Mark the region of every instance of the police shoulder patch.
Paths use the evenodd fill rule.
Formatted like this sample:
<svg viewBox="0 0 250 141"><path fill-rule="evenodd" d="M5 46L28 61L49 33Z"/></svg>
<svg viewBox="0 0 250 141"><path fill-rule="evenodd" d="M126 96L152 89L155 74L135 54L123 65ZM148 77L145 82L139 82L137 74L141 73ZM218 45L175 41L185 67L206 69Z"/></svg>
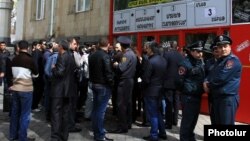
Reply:
<svg viewBox="0 0 250 141"><path fill-rule="evenodd" d="M184 75L186 72L186 68L182 66L178 68L180 69L178 71L179 75Z"/></svg>
<svg viewBox="0 0 250 141"><path fill-rule="evenodd" d="M234 63L234 61L232 60L228 60L226 63L225 68L227 69L231 69L233 67Z"/></svg>
<svg viewBox="0 0 250 141"><path fill-rule="evenodd" d="M123 63L127 61L127 58L126 57L122 57L121 62Z"/></svg>

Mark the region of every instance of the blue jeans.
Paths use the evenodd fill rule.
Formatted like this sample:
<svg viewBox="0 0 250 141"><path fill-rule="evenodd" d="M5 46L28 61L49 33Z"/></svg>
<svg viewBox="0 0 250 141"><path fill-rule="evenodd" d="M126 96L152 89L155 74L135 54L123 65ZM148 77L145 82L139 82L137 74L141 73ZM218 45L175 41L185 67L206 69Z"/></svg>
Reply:
<svg viewBox="0 0 250 141"><path fill-rule="evenodd" d="M94 139L96 140L100 140L104 138L105 137L104 124L103 126L105 113L107 106L107 105L111 95L111 88L105 85L98 84L94 84L92 85L93 95L93 103L92 120L92 126L94 134Z"/></svg>
<svg viewBox="0 0 250 141"><path fill-rule="evenodd" d="M147 117L149 120L151 125L150 136L152 140L158 140L158 129L160 135L166 135L165 129L165 125L161 114L160 111L160 106L161 102L157 96L145 96L144 99L146 111Z"/></svg>
<svg viewBox="0 0 250 141"><path fill-rule="evenodd" d="M19 139L19 141L27 141L27 132L30 120L30 116L32 103L32 99L33 95L32 92L21 92L13 91L12 100L12 105L10 121L9 137L11 141L12 140Z"/></svg>

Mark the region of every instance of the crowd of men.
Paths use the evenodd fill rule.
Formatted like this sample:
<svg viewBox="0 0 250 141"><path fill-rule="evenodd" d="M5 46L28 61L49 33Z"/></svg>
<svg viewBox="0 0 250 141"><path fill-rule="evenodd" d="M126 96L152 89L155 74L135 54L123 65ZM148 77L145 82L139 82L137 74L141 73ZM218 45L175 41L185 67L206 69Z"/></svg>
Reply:
<svg viewBox="0 0 250 141"><path fill-rule="evenodd" d="M127 36L121 36L117 38L117 42L113 47L105 37L101 38L98 43L88 47L80 45L78 36L58 41L53 40L47 41L43 40L32 43L32 48L29 47L29 43L25 40L19 41L15 47L15 52L11 55L6 49L6 43L1 41L0 56L0 78L5 87L3 92L12 94L11 100L9 138L11 140L27 141L27 132L29 125L31 111L39 109L39 103L44 106L46 113L46 120L51 123L51 141L68 141L69 132L80 132L81 128L76 123L78 120L77 112L85 105L84 118L92 121L92 128L95 141L114 141L104 134L111 133L121 134L126 133L131 129L133 124L143 110L143 126L149 125L151 129L149 135L143 138L144 140L157 141L160 139L167 140L166 129L172 129L172 126L177 126L179 109L182 109L182 117L180 127L180 141L191 141L195 140L194 129L196 125L200 111L201 99L203 93L208 93L209 97L209 110L212 124L217 124L234 125L236 112L239 105L239 87L242 67L240 61L231 51L232 40L227 35L220 35L215 38L214 43L210 46L212 57L207 58L203 53L205 44L204 41L196 41L192 44L185 47L185 53L177 51L177 41L171 42L170 46L159 45L153 38L148 38L143 47L141 55L132 45L132 41ZM110 98L112 98L113 113L118 119L117 128L105 130L104 123L105 114Z"/></svg>

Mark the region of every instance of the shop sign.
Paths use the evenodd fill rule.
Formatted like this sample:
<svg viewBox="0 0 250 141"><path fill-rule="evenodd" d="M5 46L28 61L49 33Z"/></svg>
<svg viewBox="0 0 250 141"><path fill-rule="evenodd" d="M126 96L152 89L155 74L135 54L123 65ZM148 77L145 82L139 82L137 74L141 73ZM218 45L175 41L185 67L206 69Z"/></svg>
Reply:
<svg viewBox="0 0 250 141"><path fill-rule="evenodd" d="M162 6L162 19L161 24L162 28L176 27L187 26L187 5L185 4L178 4L174 5L170 5Z"/></svg>
<svg viewBox="0 0 250 141"><path fill-rule="evenodd" d="M127 12L120 12L115 14L114 17L114 32L124 32L132 30L130 28L130 11L125 11Z"/></svg>
<svg viewBox="0 0 250 141"><path fill-rule="evenodd" d="M217 1L219 0L212 0L208 1L203 1L195 2L194 5L195 13L194 11L195 17L195 25L208 25L217 24L226 23L227 21L227 4L226 0L220 0L220 2Z"/></svg>
<svg viewBox="0 0 250 141"><path fill-rule="evenodd" d="M155 13L155 7L149 7L151 8L140 9L136 10L135 13L135 25L136 25L135 29L138 30L142 30L155 29L156 16L155 15L156 11Z"/></svg>

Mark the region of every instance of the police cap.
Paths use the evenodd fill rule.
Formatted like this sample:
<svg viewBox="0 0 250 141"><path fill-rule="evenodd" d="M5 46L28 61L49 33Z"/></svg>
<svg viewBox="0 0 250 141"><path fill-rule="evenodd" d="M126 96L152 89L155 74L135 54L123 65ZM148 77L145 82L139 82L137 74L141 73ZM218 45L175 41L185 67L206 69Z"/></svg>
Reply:
<svg viewBox="0 0 250 141"><path fill-rule="evenodd" d="M210 46L210 48L213 52L214 48L218 48L217 47L216 43L212 43Z"/></svg>
<svg viewBox="0 0 250 141"><path fill-rule="evenodd" d="M204 46L204 42L202 41L198 41L194 43L187 47L189 50L194 50L203 51Z"/></svg>
<svg viewBox="0 0 250 141"><path fill-rule="evenodd" d="M217 46L220 45L226 44L230 44L231 46L232 42L231 38L225 35L219 35L221 36L217 36L214 41Z"/></svg>
<svg viewBox="0 0 250 141"><path fill-rule="evenodd" d="M128 37L124 36L119 36L117 39L118 42L122 44L127 44L128 45L132 43L132 42Z"/></svg>

